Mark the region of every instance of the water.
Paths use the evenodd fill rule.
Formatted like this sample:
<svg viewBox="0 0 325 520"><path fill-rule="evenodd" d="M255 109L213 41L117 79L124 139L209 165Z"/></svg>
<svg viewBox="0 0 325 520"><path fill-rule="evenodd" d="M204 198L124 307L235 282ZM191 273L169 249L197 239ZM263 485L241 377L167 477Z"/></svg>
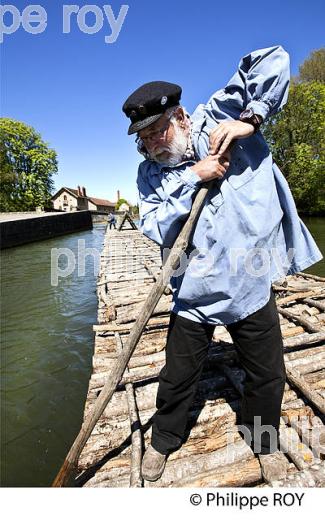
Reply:
<svg viewBox="0 0 325 520"><path fill-rule="evenodd" d="M97 320L96 280L92 256L86 258L85 276L79 276L77 271L60 280L57 288L50 284L51 248L69 248L76 255L79 240L85 240L85 246L101 252L105 227L97 224L93 230L6 250L1 255L3 268L2 287L2 327L1 374L2 378L1 419L1 486L50 486L80 428L91 369L94 336L91 327ZM305 222L325 256L325 218L305 218ZM324 262L319 262L307 271L325 276ZM66 264L62 256L60 263L62 270Z"/></svg>
<svg viewBox="0 0 325 520"><path fill-rule="evenodd" d="M306 225L313 236L325 259L325 217L304 217L303 220ZM306 272L312 274L325 277L325 263L324 259L305 270Z"/></svg>
<svg viewBox="0 0 325 520"><path fill-rule="evenodd" d="M95 248L100 252L102 248L105 225L96 225L93 230L73 234L2 251L3 278L2 283L2 327L1 374L2 378L1 419L1 486L49 486L52 481L80 428L91 369L91 360L93 352L93 338L92 325L97 322L96 274L92 257L87 257L85 263L85 276L79 276L77 271L60 280L57 287L51 286L51 248L67 247L76 255L79 240L85 240L85 246ZM66 256L61 256L59 262L62 269L67 265Z"/></svg>

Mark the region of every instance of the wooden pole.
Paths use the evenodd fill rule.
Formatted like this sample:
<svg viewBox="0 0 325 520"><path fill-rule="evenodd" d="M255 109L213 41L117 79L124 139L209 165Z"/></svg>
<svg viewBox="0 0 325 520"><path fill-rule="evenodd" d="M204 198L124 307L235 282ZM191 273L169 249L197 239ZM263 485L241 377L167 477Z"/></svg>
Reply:
<svg viewBox="0 0 325 520"><path fill-rule="evenodd" d="M116 361L115 365L112 369L100 394L96 400L92 411L87 417L82 426L80 431L67 455L63 464L52 485L54 487L62 487L66 485L72 473L76 468L79 456L97 422L111 398L124 372L145 327L151 316L173 273L178 266L180 260L187 247L191 235L209 190L214 182L210 182L202 186L195 197L190 214L175 242L156 282L153 286L148 296L128 337L120 356Z"/></svg>
<svg viewBox="0 0 325 520"><path fill-rule="evenodd" d="M141 474L142 448L142 436L140 428L140 422L133 383L129 383L125 386L130 422L131 438L132 442L131 457L130 484L130 487L142 487L143 480ZM123 348L123 344L120 335L117 331L115 334L116 342L116 347L119 355ZM125 373L129 375L129 369L127 365Z"/></svg>

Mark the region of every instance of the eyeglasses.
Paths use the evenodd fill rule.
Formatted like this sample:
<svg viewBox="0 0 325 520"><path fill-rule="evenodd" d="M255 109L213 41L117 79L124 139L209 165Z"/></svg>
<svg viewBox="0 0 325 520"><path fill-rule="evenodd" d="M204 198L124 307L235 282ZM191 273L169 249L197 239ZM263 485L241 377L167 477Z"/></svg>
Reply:
<svg viewBox="0 0 325 520"><path fill-rule="evenodd" d="M173 115L173 113L171 113L168 117L168 118L165 124L159 129L152 132L147 136L143 137L137 136L136 140L137 144L140 140L145 144L149 144L148 143L153 140L156 140L164 135L168 128L170 123L170 121Z"/></svg>

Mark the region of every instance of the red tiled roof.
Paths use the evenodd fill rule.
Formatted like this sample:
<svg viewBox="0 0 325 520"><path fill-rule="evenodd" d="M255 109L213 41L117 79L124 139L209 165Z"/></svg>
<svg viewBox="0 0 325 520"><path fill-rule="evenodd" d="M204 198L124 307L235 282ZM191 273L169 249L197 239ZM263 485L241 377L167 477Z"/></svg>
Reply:
<svg viewBox="0 0 325 520"><path fill-rule="evenodd" d="M85 198L86 198L92 202L96 205L106 206L110 206L115 207L116 203L105 199L101 199L93 197L86 196ZM53 198L61 192L65 190L66 191L70 192L72 194L76 197L83 197L82 195L78 195L78 190L67 187L63 187L51 198Z"/></svg>
<svg viewBox="0 0 325 520"><path fill-rule="evenodd" d="M87 197L90 201L97 205L107 206L111 206L115 207L115 203L104 199L102 199L91 197Z"/></svg>

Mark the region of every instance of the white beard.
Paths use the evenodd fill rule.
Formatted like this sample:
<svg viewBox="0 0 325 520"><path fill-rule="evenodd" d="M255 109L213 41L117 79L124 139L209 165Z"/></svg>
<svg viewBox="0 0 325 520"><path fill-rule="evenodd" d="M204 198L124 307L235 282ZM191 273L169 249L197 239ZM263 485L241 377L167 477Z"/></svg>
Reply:
<svg viewBox="0 0 325 520"><path fill-rule="evenodd" d="M180 128L177 123L171 122L174 126L174 130L175 134L172 142L168 145L164 145L150 154L150 158L158 163L165 164L169 166L174 166L182 161L188 144L188 138L185 134ZM161 152L169 152L167 157ZM159 155L162 154L162 156Z"/></svg>

